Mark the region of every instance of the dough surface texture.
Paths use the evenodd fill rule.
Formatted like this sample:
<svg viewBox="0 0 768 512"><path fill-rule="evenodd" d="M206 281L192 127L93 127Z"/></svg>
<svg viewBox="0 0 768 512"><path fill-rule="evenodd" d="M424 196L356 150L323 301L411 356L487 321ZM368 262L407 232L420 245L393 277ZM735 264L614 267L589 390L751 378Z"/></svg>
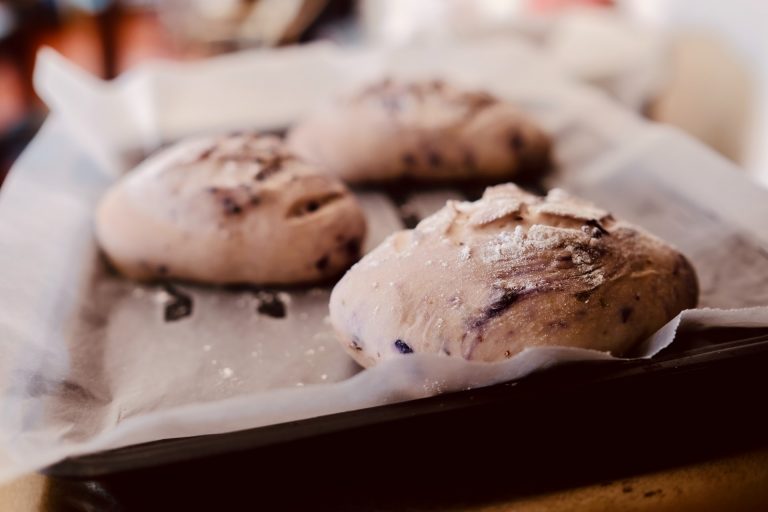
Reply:
<svg viewBox="0 0 768 512"><path fill-rule="evenodd" d="M368 87L355 95L341 99L309 116L295 126L288 136L288 144L297 154L348 183L381 183L405 179L421 182L454 182L469 181L492 182L537 178L550 167L550 138L513 105L484 92L464 90L441 81L403 82L384 80Z"/></svg>
<svg viewBox="0 0 768 512"><path fill-rule="evenodd" d="M340 274L357 259L365 231L365 219L357 200L340 181L317 170L289 152L280 138L254 134L240 134L218 137L205 137L181 142L154 154L110 188L101 200L96 215L96 232L99 243L113 265L127 277L140 280L172 278L207 283L293 284L322 281Z"/></svg>
<svg viewBox="0 0 768 512"><path fill-rule="evenodd" d="M474 202L449 201L444 208L419 223L415 229L395 233L351 268L334 288L330 303L331 320L341 344L363 366L411 353L433 353L479 361L497 361L511 357L527 347L553 345L588 348L621 355L660 328L682 310L697 306L698 286L694 269L683 255L659 239L593 205L553 188L545 198L529 194L510 183L486 189L482 199Z"/></svg>

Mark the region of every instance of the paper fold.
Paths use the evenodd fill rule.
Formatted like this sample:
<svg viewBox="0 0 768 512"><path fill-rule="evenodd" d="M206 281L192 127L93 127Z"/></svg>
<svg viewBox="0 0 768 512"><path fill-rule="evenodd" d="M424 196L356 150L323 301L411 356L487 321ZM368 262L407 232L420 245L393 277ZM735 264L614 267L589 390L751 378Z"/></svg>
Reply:
<svg viewBox="0 0 768 512"><path fill-rule="evenodd" d="M129 164L131 156L188 134L248 128L269 129L285 127L304 112L345 89L380 75L438 76L469 85L482 86L518 104L554 136L558 169L547 183L568 188L676 245L692 259L701 280L703 309L685 311L638 348L640 357L650 357L671 343L679 329L768 326L768 228L764 221L768 196L731 165L683 135L648 124L617 106L602 94L567 80L550 62L527 46L504 39L451 48L413 48L409 50L342 49L327 45L243 53L196 63L155 63L109 83L98 81L48 49L40 53L35 78L36 90L52 110L52 117L13 169L0 195L0 265L5 273L0 289L0 482L71 456L172 437L220 433L367 407L520 378L534 371L564 362L608 358L607 354L555 347L530 349L503 363L486 364L426 355L403 358L361 372L346 356L327 325L327 289L290 293L287 320L268 320L255 314L257 296L198 287L186 287L195 299L195 315L172 325L162 322L162 295L157 287L136 285L104 272L92 235L92 212L101 193ZM370 215L380 220L376 231L386 232L385 219L396 219L392 204L382 197L370 199Z"/></svg>

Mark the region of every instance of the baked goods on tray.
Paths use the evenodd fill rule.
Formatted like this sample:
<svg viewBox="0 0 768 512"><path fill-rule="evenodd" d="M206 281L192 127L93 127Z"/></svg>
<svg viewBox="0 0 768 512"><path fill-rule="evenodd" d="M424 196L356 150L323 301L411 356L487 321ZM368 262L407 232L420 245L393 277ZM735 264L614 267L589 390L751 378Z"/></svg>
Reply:
<svg viewBox="0 0 768 512"><path fill-rule="evenodd" d="M448 182L465 181L500 182L539 177L550 165L550 139L537 125L514 106L485 92L465 90L439 80L411 82L404 82L387 79L369 86L355 95L341 99L302 120L288 133L288 144L297 154L349 183L379 183L403 179L426 182Z"/></svg>
<svg viewBox="0 0 768 512"><path fill-rule="evenodd" d="M330 300L331 320L339 338L351 356L365 366L406 354L427 352L479 361L498 361L512 356L529 346L556 345L589 348L620 355L651 334L684 309L696 307L698 292L696 275L687 258L666 243L592 205L556 189L543 198L525 192L512 184L488 188L480 201L470 202L452 201L412 230L397 232L353 266L335 287Z"/></svg>
<svg viewBox="0 0 768 512"><path fill-rule="evenodd" d="M96 229L98 241L111 262L123 275L140 280L172 278L207 283L289 284L320 281L337 276L357 260L365 231L365 219L357 200L337 178L321 173L288 151L280 138L253 134L240 134L220 137L207 137L181 142L150 157L112 187L100 201L96 218Z"/></svg>

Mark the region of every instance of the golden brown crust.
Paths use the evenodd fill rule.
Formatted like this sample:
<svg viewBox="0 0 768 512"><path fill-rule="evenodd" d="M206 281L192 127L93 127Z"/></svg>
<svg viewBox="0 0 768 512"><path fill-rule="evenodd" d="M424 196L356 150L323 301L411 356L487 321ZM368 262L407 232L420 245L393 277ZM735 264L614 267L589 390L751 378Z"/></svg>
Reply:
<svg viewBox="0 0 768 512"><path fill-rule="evenodd" d="M243 134L182 142L151 157L108 191L99 205L96 222L98 240L113 264L128 277L139 279L174 278L210 283L288 284L319 281L338 275L357 259L365 230L363 214L355 198L341 182L316 170L288 152L280 139L270 136Z"/></svg>
<svg viewBox="0 0 768 512"><path fill-rule="evenodd" d="M545 199L527 193L510 184L489 188L482 199L473 203L449 202L443 209L420 223L415 229L394 235L353 267L334 289L330 304L332 324L352 356L367 366L410 350L464 357L469 360L494 361L505 359L532 345L560 345L596 349L620 355L657 330L681 310L695 307L698 294L695 272L685 257L662 241L592 205L554 189Z"/></svg>
<svg viewBox="0 0 768 512"><path fill-rule="evenodd" d="M550 166L550 142L548 137L529 119L513 106L485 92L464 90L439 81L407 82L385 80L369 86L360 92L310 116L296 125L288 136L289 146L307 160L350 183L371 183L407 179L430 182L466 181L503 181L540 176Z"/></svg>

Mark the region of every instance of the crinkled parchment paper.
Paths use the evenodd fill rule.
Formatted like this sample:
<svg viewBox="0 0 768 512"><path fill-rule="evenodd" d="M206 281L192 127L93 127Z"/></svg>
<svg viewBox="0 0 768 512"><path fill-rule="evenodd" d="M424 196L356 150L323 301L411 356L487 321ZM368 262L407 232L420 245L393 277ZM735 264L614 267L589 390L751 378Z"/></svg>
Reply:
<svg viewBox="0 0 768 512"><path fill-rule="evenodd" d="M414 49L409 51L344 50L325 45L246 53L190 64L156 63L106 84L90 77L50 51L40 54L35 86L54 113L16 165L0 193L0 471L0 481L75 455L171 437L225 432L366 407L510 380L565 361L608 358L605 354L580 349L542 348L528 350L503 363L485 364L421 354L402 358L362 372L338 347L327 323L328 288L268 292L176 285L176 291L191 299L192 314L171 323L164 320L165 310L175 297L159 286L136 285L106 271L92 235L92 212L98 197L135 155L187 134L245 128L278 129L337 92L381 74L440 77L487 88L518 103L555 136L559 169L547 185L561 185L644 227L681 248L695 263L702 283L702 308L682 313L643 345L639 355L648 358L673 341L677 328L768 326L768 278L768 195L726 161L677 132L648 124L621 109L601 94L571 82L532 49L511 41L493 40L468 46ZM401 225L401 214L386 196L368 192L362 199L372 225L369 248ZM438 191L413 195L402 207L411 216L424 217L456 193ZM263 304L277 300L286 309L283 319L258 312Z"/></svg>

